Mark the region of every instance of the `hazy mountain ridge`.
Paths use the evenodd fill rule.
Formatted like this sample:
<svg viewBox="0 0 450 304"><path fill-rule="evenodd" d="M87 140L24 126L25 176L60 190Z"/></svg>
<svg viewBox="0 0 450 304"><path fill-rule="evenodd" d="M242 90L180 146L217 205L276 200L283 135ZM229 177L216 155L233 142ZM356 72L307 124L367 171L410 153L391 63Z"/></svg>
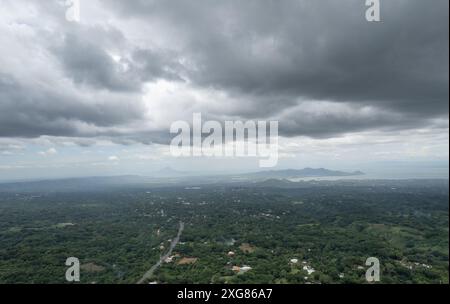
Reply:
<svg viewBox="0 0 450 304"><path fill-rule="evenodd" d="M252 173L247 173L240 176L259 178L276 178L280 179L297 178L320 177L336 177L359 176L364 175L364 173L360 171L348 172L332 170L321 168L316 169L312 168L306 168L302 169L295 169L277 170L263 171Z"/></svg>
<svg viewBox="0 0 450 304"><path fill-rule="evenodd" d="M207 178L230 179L228 178L237 179L236 178L261 180L270 179L308 178L315 177L344 177L365 175L360 171L348 172L331 170L323 168L314 169L314 168L276 170L262 171L248 173L234 174L205 174L191 172L179 171L170 167L166 167L162 169L154 172L152 176L128 175L112 176L97 176L81 177L65 178L47 179L28 181L22 181L0 182L1 186L8 185L10 186L28 184L41 185L51 184L61 186L70 184L75 185L81 184L85 185L94 184L105 184L109 185L118 184L138 184L159 181L169 179L191 178L198 179Z"/></svg>

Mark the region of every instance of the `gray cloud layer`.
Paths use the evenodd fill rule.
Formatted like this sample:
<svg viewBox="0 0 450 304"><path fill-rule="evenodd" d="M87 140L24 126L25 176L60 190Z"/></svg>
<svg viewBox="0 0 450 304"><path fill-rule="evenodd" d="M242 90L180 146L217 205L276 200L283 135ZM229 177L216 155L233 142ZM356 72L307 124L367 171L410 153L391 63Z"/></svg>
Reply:
<svg viewBox="0 0 450 304"><path fill-rule="evenodd" d="M0 30L14 41L14 35L22 35L15 44L4 44L0 47L1 63L11 62L15 56L24 56L27 43L33 43L38 57L51 83L47 86L39 81L40 73L32 72L35 61L28 59L31 66L18 68L15 64L0 65L0 137L38 137L42 135L87 137L108 136L118 141L130 139L145 142L164 142L167 129L140 127L146 119L142 97L144 84L162 79L188 84L192 89L220 90L234 101L232 105L218 104L217 111L204 114L221 119L232 117L280 119L281 135L323 137L367 130L390 130L410 128L435 127L438 119L448 120L448 0L410 0L382 1L382 23L367 23L364 18L364 1L356 0L334 1L330 0L242 1L138 1L100 0L101 7L117 22L95 21L77 24L64 21L64 9L55 1L33 3L49 26L45 26L35 19L16 19L14 25L3 23ZM20 24L30 25L31 36L22 33ZM28 67L30 72L27 78L23 76ZM25 1L18 1L25 9Z"/></svg>

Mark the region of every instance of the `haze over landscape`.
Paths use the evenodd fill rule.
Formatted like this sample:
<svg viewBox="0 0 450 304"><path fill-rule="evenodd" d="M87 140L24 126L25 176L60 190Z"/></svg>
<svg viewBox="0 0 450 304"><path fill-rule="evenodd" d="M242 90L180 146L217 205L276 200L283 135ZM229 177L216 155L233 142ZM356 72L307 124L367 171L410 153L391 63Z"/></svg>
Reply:
<svg viewBox="0 0 450 304"><path fill-rule="evenodd" d="M221 284L449 284L449 1L445 0L338 0L213 0L69 0L0 0L0 284L175 284ZM380 20L371 20L367 12L379 7ZM262 160L275 160L274 165L263 165ZM190 155L175 155L178 148Z"/></svg>
<svg viewBox="0 0 450 304"><path fill-rule="evenodd" d="M258 170L257 158L173 158L168 150L170 124L177 120L192 121L192 113L201 112L205 120L279 120L279 169L321 167L339 170L364 170L368 175L392 177L448 177L448 0L435 0L432 5L422 1L386 1L382 6L383 23L366 22L364 1L286 1L279 3L268 1L261 5L259 1L206 3L202 1L125 1L105 0L81 1L80 22L67 22L65 6L59 1L0 1L0 180L134 174L147 176L169 166L180 171L228 173Z"/></svg>

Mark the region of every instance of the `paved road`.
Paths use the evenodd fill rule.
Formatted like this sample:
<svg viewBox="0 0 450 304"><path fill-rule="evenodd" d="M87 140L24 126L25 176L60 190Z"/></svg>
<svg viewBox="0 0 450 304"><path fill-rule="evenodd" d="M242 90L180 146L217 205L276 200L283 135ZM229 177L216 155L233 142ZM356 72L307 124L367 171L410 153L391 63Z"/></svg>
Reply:
<svg viewBox="0 0 450 304"><path fill-rule="evenodd" d="M151 278L154 272L157 268L161 266L165 259L169 257L172 253L173 249L175 248L179 241L182 233L184 229L184 223L180 221L179 225L179 229L177 235L172 241L168 250L165 255L161 256L159 261L149 269L137 283L137 284L141 284Z"/></svg>

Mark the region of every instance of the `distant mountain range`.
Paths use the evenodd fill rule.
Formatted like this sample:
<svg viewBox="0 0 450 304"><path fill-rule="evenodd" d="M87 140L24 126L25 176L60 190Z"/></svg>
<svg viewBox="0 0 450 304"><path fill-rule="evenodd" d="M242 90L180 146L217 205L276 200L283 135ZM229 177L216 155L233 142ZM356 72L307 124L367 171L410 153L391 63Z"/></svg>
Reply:
<svg viewBox="0 0 450 304"><path fill-rule="evenodd" d="M365 174L360 171L349 172L329 170L328 169L320 168L317 169L311 168L298 169L300 170L295 169L279 170L263 171L239 175L244 177L262 179L260 178L269 179L284 179L301 178L324 177L337 177L360 176Z"/></svg>
<svg viewBox="0 0 450 304"><path fill-rule="evenodd" d="M27 181L21 182L0 183L0 192L29 191L87 191L116 188L129 187L154 187L181 185L201 185L226 183L258 183L262 186L276 185L283 186L289 185L293 182L288 179L303 178L336 177L357 176L365 174L360 171L351 172L335 171L322 168L316 169L308 168L297 170L293 169L281 170L263 171L233 175L229 174L216 175L212 174L206 175L178 171L168 167L154 173L154 176L135 176L131 175L121 176L99 177L71 178L52 180Z"/></svg>
<svg viewBox="0 0 450 304"><path fill-rule="evenodd" d="M155 173L155 176L160 177L173 177L184 176L189 175L189 172L179 171L174 169L170 167L166 167L160 170Z"/></svg>
<svg viewBox="0 0 450 304"><path fill-rule="evenodd" d="M301 178L324 177L343 177L364 175L364 173L360 171L349 172L330 170L323 168L316 168L292 169L280 170L260 171L251 173L233 174L216 174L208 173L202 174L198 172L193 173L193 172L182 171L176 170L170 167L167 167L155 172L152 177L157 178L191 177L212 176L229 176L250 179L280 179Z"/></svg>

